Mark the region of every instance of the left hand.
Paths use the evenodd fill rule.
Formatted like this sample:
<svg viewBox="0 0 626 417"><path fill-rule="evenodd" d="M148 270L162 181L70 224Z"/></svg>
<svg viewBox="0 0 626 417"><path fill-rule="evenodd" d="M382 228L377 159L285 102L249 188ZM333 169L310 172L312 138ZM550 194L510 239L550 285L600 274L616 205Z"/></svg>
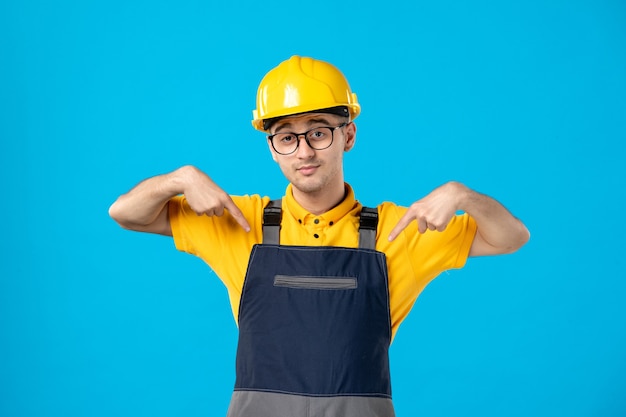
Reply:
<svg viewBox="0 0 626 417"><path fill-rule="evenodd" d="M393 241L412 221L417 221L419 233L424 233L428 230L435 231L443 231L460 208L459 205L462 200L462 194L468 191L468 188L457 182L448 182L434 190L423 198L413 203L391 232L388 238L389 241Z"/></svg>

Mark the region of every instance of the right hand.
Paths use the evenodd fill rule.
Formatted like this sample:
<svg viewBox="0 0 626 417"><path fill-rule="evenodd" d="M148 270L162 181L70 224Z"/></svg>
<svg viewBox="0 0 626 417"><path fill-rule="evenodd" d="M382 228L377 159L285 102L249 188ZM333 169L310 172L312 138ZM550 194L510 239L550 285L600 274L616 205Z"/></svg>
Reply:
<svg viewBox="0 0 626 417"><path fill-rule="evenodd" d="M190 207L197 215L222 216L225 209L246 232L250 232L250 227L242 212L235 204L231 197L214 182L207 174L192 166L184 167L184 186L183 193Z"/></svg>

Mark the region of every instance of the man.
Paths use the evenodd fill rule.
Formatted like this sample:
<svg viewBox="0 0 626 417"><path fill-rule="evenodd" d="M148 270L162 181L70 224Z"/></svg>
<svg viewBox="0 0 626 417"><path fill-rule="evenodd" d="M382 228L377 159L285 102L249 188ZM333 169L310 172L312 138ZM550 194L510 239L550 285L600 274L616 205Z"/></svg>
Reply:
<svg viewBox="0 0 626 417"><path fill-rule="evenodd" d="M512 253L530 238L526 227L499 203L456 182L444 184L407 208L384 202L374 209L361 207L349 185L344 182L343 155L354 147L360 107L343 74L327 62L294 56L269 72L259 85L253 127L266 133L269 151L290 183L282 200L270 201L270 197L229 195L196 167L186 165L172 172L147 179L122 196L110 207L110 214L123 228L172 236L178 249L198 256L207 262L227 287L234 316L239 327L235 390L228 413L231 417L322 416L394 416L389 376L388 347L398 328L426 284L444 270L463 267L467 257Z"/></svg>

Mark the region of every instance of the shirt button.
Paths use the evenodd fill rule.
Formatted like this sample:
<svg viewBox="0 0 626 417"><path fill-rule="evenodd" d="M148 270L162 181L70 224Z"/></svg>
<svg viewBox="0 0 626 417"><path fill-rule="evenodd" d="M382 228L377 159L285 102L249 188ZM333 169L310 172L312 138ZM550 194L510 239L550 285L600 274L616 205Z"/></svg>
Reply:
<svg viewBox="0 0 626 417"><path fill-rule="evenodd" d="M319 235L317 234L312 235L317 239L318 237L319 239Z"/></svg>
<svg viewBox="0 0 626 417"><path fill-rule="evenodd" d="M319 219L315 218L317 219L314 219L314 223L317 224L319 224Z"/></svg>

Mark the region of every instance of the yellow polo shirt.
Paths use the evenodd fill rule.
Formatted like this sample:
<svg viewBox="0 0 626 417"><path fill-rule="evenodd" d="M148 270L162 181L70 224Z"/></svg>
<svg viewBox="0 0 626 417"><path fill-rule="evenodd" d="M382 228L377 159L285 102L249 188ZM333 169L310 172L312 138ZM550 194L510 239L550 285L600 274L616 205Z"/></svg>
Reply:
<svg viewBox="0 0 626 417"><path fill-rule="evenodd" d="M379 221L375 249L386 254L389 279L390 309L393 336L411 309L418 296L428 283L444 270L464 267L476 230L475 221L467 214L455 216L443 232L429 231L420 235L416 222L412 222L392 243L387 240L388 235L408 209L388 202L378 205ZM199 216L191 210L184 196L174 197L169 204L169 216L176 249L198 256L204 260L223 282L228 291L233 314L237 321L241 293L252 245L262 243L262 224L263 210L271 198L253 195L249 196L231 196L251 226L251 232L245 232L227 212L222 216ZM362 206L355 198L352 188L346 183L347 196L339 205L322 215L313 215L301 207L294 199L290 184L283 199L283 214L279 242L284 245L358 247L359 214Z"/></svg>

